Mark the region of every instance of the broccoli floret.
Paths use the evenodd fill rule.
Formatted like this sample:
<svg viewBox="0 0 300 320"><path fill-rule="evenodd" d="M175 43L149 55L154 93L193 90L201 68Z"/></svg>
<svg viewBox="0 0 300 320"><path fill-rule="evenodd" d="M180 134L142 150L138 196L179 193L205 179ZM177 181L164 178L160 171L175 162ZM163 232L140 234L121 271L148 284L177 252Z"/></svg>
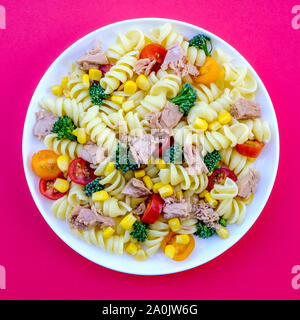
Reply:
<svg viewBox="0 0 300 320"><path fill-rule="evenodd" d="M193 107L196 100L197 96L196 92L191 85L192 84L185 83L182 87L182 88L179 94L175 97L169 101L175 104L179 107L180 112L182 112L184 116L187 116L191 108Z"/></svg>
<svg viewBox="0 0 300 320"><path fill-rule="evenodd" d="M195 36L189 41L189 46L193 46L200 49L203 49L206 55L206 56L210 56L212 51L212 43L211 38L208 37L203 34L199 34ZM208 50L208 46L209 44L209 48Z"/></svg>
<svg viewBox="0 0 300 320"><path fill-rule="evenodd" d="M110 96L107 94L105 94L105 91L103 87L98 83L95 83L91 85L89 89L89 93L93 104L96 105L101 106L102 103L104 99L108 98Z"/></svg>
<svg viewBox="0 0 300 320"><path fill-rule="evenodd" d="M104 187L103 185L99 183L100 179L100 177L97 178L86 185L83 189L84 190L86 195L88 196L92 196L93 193L100 191L104 189Z"/></svg>
<svg viewBox="0 0 300 320"><path fill-rule="evenodd" d="M227 221L223 218L220 217L219 222L220 225L224 227L228 226L227 225Z"/></svg>
<svg viewBox="0 0 300 320"><path fill-rule="evenodd" d="M134 228L130 235L132 235L132 238L136 239L141 242L144 242L148 237L148 226L147 224L140 221L138 221L134 223L133 228Z"/></svg>
<svg viewBox="0 0 300 320"><path fill-rule="evenodd" d="M176 141L172 146L165 151L164 157L164 161L167 163L181 163L184 161L183 150L181 146Z"/></svg>
<svg viewBox="0 0 300 320"><path fill-rule="evenodd" d="M63 116L65 117L59 117L59 118L54 124L51 131L54 133L57 133L57 140L60 140L64 138L70 139L76 141L77 141L77 137L73 134L72 133L76 128L72 119L69 117Z"/></svg>
<svg viewBox="0 0 300 320"><path fill-rule="evenodd" d="M210 172L214 171L212 170L217 167L217 163L221 160L221 156L219 152L220 151L215 150L211 153L207 153L204 158L204 162L206 166L209 171Z"/></svg>
<svg viewBox="0 0 300 320"><path fill-rule="evenodd" d="M215 228L207 227L203 222L199 221L196 226L197 230L194 234L201 238L205 239L210 237L214 235L216 232Z"/></svg>
<svg viewBox="0 0 300 320"><path fill-rule="evenodd" d="M130 151L130 147L128 146L122 146L119 142L116 151L115 159L114 159L116 163L115 162L115 167L116 169L120 169L123 173L125 173L130 170L134 171L135 170L139 167L135 162L132 155Z"/></svg>

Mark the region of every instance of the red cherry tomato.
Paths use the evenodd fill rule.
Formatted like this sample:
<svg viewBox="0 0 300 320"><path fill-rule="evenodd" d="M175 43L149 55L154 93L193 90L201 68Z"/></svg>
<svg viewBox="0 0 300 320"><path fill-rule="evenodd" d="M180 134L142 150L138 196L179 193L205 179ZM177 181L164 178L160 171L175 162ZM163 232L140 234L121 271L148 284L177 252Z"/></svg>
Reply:
<svg viewBox="0 0 300 320"><path fill-rule="evenodd" d="M264 143L257 140L249 140L242 144L237 144L236 146L236 150L241 154L245 156L253 158L257 158L261 151L264 146Z"/></svg>
<svg viewBox="0 0 300 320"><path fill-rule="evenodd" d="M153 155L157 157L162 157L165 152L169 147L173 145L174 141L173 137L170 137L170 135L166 133L160 133L162 134L157 134L154 138L158 140L158 145L157 149L153 152Z"/></svg>
<svg viewBox="0 0 300 320"><path fill-rule="evenodd" d="M231 170L225 167L220 167L222 168L215 168L210 176L209 175L207 190L210 191L213 189L215 183L220 184L224 184L224 182L227 177L235 181L237 180L237 178L234 172Z"/></svg>
<svg viewBox="0 0 300 320"><path fill-rule="evenodd" d="M160 197L160 195L155 193L151 195L148 200L146 209L141 219L141 221L149 224L153 224L159 217L161 213L164 204L164 200Z"/></svg>
<svg viewBox="0 0 300 320"><path fill-rule="evenodd" d="M39 186L39 190L42 195L51 200L56 200L64 196L67 193L62 193L58 191L54 188L54 184L56 179L47 180L45 179L40 179Z"/></svg>
<svg viewBox="0 0 300 320"><path fill-rule="evenodd" d="M162 46L158 44L151 43L151 44L146 45L142 50L140 54L140 59L144 59L148 58L152 60L155 60L156 62L152 68L152 71L156 71L155 72L159 70L161 65L163 62L167 53L167 50Z"/></svg>
<svg viewBox="0 0 300 320"><path fill-rule="evenodd" d="M107 73L110 69L112 66L111 64L104 64L106 65L101 65L99 66L99 70L101 70L103 74Z"/></svg>
<svg viewBox="0 0 300 320"><path fill-rule="evenodd" d="M68 175L72 181L78 184L82 185L86 185L90 182L94 180L96 178L94 174L94 169L90 168L90 167L89 163L81 158L77 158L72 161L69 166L68 171Z"/></svg>

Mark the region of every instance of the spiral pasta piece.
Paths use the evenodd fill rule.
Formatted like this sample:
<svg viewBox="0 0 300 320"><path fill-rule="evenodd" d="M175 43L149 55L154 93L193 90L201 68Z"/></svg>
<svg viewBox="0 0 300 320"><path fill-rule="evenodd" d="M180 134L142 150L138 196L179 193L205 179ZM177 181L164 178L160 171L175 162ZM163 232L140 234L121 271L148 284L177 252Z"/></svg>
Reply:
<svg viewBox="0 0 300 320"><path fill-rule="evenodd" d="M66 195L61 198L57 200L54 201L51 207L51 213L58 218L64 220L70 214L74 207L72 206L68 200L68 196Z"/></svg>
<svg viewBox="0 0 300 320"><path fill-rule="evenodd" d="M246 125L247 125L251 133L250 138L254 138L258 140L259 141L267 143L271 140L271 130L269 125L267 121L259 119L254 119L256 120L245 120L240 122Z"/></svg>
<svg viewBox="0 0 300 320"><path fill-rule="evenodd" d="M238 199L231 198L229 199L225 199L220 201L216 211L221 216L226 220L228 224L236 224L241 225L244 220L246 212L246 206L244 202Z"/></svg>
<svg viewBox="0 0 300 320"><path fill-rule="evenodd" d="M215 184L212 190L211 189L211 194L215 199L220 200L231 199L235 197L238 193L238 188L236 183L231 179L227 177L225 180L224 185L219 184Z"/></svg>
<svg viewBox="0 0 300 320"><path fill-rule="evenodd" d="M95 208L99 210L106 216L112 217L112 218L125 215L127 212L131 212L133 210L132 209L128 204L113 197L111 197L105 201L97 202L92 202L91 200L91 205L95 206Z"/></svg>
<svg viewBox="0 0 300 320"><path fill-rule="evenodd" d="M89 204L89 197L87 196L86 195L82 185L77 184L73 182L71 182L71 184L68 195L68 200L70 204L74 207L77 205L85 205Z"/></svg>
<svg viewBox="0 0 300 320"><path fill-rule="evenodd" d="M71 159L74 159L78 157L78 153L82 147L83 146L78 143L74 141L67 139L65 139L57 140L57 134L52 133L48 135L44 138L44 143L49 150L52 150L58 154L64 155L68 155Z"/></svg>
<svg viewBox="0 0 300 320"><path fill-rule="evenodd" d="M133 68L137 60L137 56L139 52L140 51L132 51L123 56L105 75L100 81L101 86L105 89L105 93L110 94L119 87L121 82L124 83L133 76Z"/></svg>
<svg viewBox="0 0 300 320"><path fill-rule="evenodd" d="M197 227L196 226L198 222L198 220L194 218L190 218L181 222L180 230L178 231L177 232L177 233L182 234L193 234L197 231Z"/></svg>

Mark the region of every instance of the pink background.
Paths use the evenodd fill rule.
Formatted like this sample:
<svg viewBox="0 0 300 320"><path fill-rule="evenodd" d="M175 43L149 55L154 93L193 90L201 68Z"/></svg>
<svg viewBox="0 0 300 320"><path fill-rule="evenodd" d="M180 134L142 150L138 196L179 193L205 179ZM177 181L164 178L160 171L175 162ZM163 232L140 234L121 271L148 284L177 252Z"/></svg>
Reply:
<svg viewBox="0 0 300 320"><path fill-rule="evenodd" d="M2 151L1 164L2 170L0 199L1 203L0 264L5 266L7 273L7 290L0 290L0 299L209 299L288 299L300 299L300 290L294 290L291 285L292 276L291 270L294 265L300 264L299 245L300 240L299 181L299 161L297 161L299 137L300 95L299 79L300 71L300 30L294 30L291 25L292 16L291 11L297 0L227 0L221 1L187 0L183 1L167 0L136 1L131 0L87 1L53 0L0 0L0 4L5 6L7 14L7 30L0 30L0 85L1 99ZM47 225L35 206L26 183L22 165L21 152L22 131L28 104L41 77L49 66L59 54L79 38L100 27L117 21L140 17L161 17L177 19L200 26L216 34L235 47L254 67L264 82L273 101L279 124L281 142L281 156L277 179L271 196L259 219L245 237L223 255L201 267L174 275L150 277L128 275L106 269L86 260L62 242Z"/></svg>

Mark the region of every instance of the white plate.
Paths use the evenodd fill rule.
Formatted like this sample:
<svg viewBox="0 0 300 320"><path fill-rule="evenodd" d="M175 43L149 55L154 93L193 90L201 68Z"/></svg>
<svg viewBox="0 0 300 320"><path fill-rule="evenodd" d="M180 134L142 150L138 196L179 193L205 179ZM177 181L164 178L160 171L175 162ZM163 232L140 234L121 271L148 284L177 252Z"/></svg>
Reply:
<svg viewBox="0 0 300 320"><path fill-rule="evenodd" d="M23 137L23 162L27 181L34 200L38 208L49 225L62 240L81 255L94 262L105 267L119 271L133 274L150 275L168 274L183 271L203 264L213 259L228 249L234 244L247 232L257 219L266 204L274 183L277 171L279 155L279 136L276 116L269 96L261 80L249 63L233 48L223 40L211 33L203 29L193 25L173 20L156 18L147 18L123 21L106 26L91 33L79 40L66 50L57 58L44 75L36 89L29 106L25 122ZM38 102L42 97L51 94L50 89L52 85L58 83L60 79L68 73L71 64L89 48L93 46L97 39L101 39L105 51L109 45L114 43L118 34L134 28L139 28L145 32L167 22L172 23L177 31L189 38L198 33L204 33L211 37L215 47L220 47L233 56L237 65L247 65L258 84L257 100L262 106L262 117L269 122L272 132L272 140L266 146L255 164L261 174L257 191L252 202L248 207L246 217L242 226L229 225L230 235L229 239L223 240L216 236L206 240L197 239L195 249L188 259L179 263L166 258L161 252L144 262L135 261L130 255L117 256L106 252L79 239L69 232L67 224L53 216L50 211L51 201L41 196L38 189L39 179L34 174L31 168L31 158L34 152L45 148L44 144L38 141L32 134L32 130L36 121L34 113L39 110Z"/></svg>

